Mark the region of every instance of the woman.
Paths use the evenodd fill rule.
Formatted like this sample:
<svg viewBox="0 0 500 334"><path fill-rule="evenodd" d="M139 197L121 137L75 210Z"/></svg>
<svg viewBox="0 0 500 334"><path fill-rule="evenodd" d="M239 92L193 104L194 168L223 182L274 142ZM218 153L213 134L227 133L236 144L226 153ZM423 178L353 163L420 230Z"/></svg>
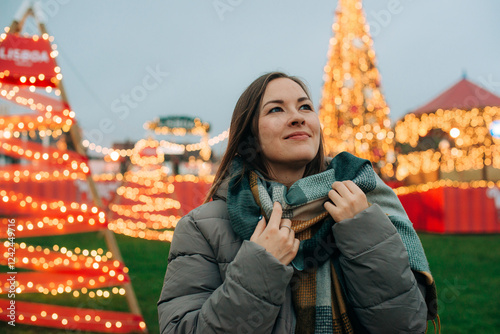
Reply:
<svg viewBox="0 0 500 334"><path fill-rule="evenodd" d="M320 123L305 85L299 79L274 71L259 77L245 91L237 102L231 121L229 143L205 203L180 220L176 228L170 251L165 281L158 305L161 333L424 333L428 319L436 317L435 288L421 244L396 196L376 175L369 162L343 152L330 161L324 158Z"/></svg>

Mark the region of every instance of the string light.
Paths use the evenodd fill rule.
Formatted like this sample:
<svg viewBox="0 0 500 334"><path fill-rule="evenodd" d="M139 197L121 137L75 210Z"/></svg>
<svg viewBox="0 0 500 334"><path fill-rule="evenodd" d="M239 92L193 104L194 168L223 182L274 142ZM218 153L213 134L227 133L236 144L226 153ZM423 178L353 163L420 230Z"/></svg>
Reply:
<svg viewBox="0 0 500 334"><path fill-rule="evenodd" d="M47 171L35 166L6 165L2 167L2 171L0 171L0 181L17 183L25 181L47 182L50 181L73 180L85 180L87 175L81 172L77 172L67 169Z"/></svg>
<svg viewBox="0 0 500 334"><path fill-rule="evenodd" d="M73 119L66 115L59 115L54 113L50 113L50 117L29 115L13 115L3 116L0 119L0 131L16 132L31 131L37 130L38 131L49 130L56 131L60 128L59 134L62 134L64 128L65 132L67 132L73 123ZM70 113L66 109L63 113Z"/></svg>
<svg viewBox="0 0 500 334"><path fill-rule="evenodd" d="M179 144L172 142L164 140L160 140L158 146L167 151L175 151L179 154L182 154L184 151L193 152L201 150L205 145L203 141L195 144ZM133 154L133 150L131 149L126 150L122 149L115 149L99 145L92 143L88 140L83 140L83 146L91 150L101 154L110 156L113 154L117 154L121 157L129 157ZM218 135L208 139L208 145L211 147L220 143L227 139L229 136L229 129L224 131ZM118 159L113 159L111 160L115 161Z"/></svg>
<svg viewBox="0 0 500 334"><path fill-rule="evenodd" d="M94 288L104 287L124 282L125 278L124 274L129 270L121 263L113 259L112 253L108 252L104 253L102 249L88 251L84 250L80 255L80 249L76 248L72 251L54 244L52 249L39 246L31 246L23 242L16 245L16 257L20 260L15 264L18 268L38 270L34 273L21 272L15 276L18 283L17 293L36 292L55 295L67 293L77 297L81 294L85 294L89 285ZM6 265L8 257L5 253L0 261L1 265ZM5 241L4 246L8 246L9 241ZM8 283L3 288L8 290ZM44 271L52 273L47 276ZM74 292L80 288L79 294ZM108 269L113 267L113 273ZM98 294L105 295L102 291Z"/></svg>
<svg viewBox="0 0 500 334"><path fill-rule="evenodd" d="M43 161L70 167L75 172L81 172L85 174L89 174L90 170L86 162L87 158L75 152L69 151L61 151L58 149L51 147L44 147L42 144L34 142L27 142L17 138L10 138L6 137L4 132L4 137L0 146L0 152L7 155L18 158L35 161Z"/></svg>
<svg viewBox="0 0 500 334"><path fill-rule="evenodd" d="M61 214L81 215L86 217L93 218L102 223L105 223L105 213L95 206L90 207L86 204L82 204L75 202L65 202L61 200L46 200L40 197L27 195L23 193L11 191L1 190L0 193L0 198L2 198L3 202L8 203L13 208L20 208L29 211L41 211L45 213L54 213L59 215Z"/></svg>
<svg viewBox="0 0 500 334"><path fill-rule="evenodd" d="M125 221L121 219L110 221L109 225L109 229L117 233L123 234L131 237L144 239L151 240L158 240L167 242L171 242L173 235L174 231L169 230L161 231L154 229L145 228L141 226L137 222L129 221Z"/></svg>
<svg viewBox="0 0 500 334"><path fill-rule="evenodd" d="M115 180L120 181L124 180L128 182L137 183L141 185L146 185L147 183L147 177L141 178L135 178L133 175L125 173L126 174L118 173L105 173L101 174L93 174L92 176L95 182L111 181ZM168 185L169 184L175 182L184 182L199 183L197 182L213 183L214 179L214 175L199 176L191 174L183 174L185 175L166 176L164 184ZM154 183L148 183L150 186Z"/></svg>
<svg viewBox="0 0 500 334"><path fill-rule="evenodd" d="M489 165L493 168L500 169L500 139L491 135L489 128L494 121L500 118L500 107L485 107L483 108L473 108L469 110L458 109L446 110L438 109L437 111L420 115L409 114L396 124L395 130L396 134L396 141L401 144L409 144L412 148L416 148L422 138L427 136L435 129L439 129L445 137L439 147L428 149L424 151L416 151L406 154L399 154L397 158L397 167L396 176L397 180L403 180L410 175L433 172L438 170L443 173L449 173L455 171L459 172L471 170L480 170ZM452 141L451 145L448 141Z"/></svg>
<svg viewBox="0 0 500 334"><path fill-rule="evenodd" d="M183 214L180 210L181 206L179 201L169 197L175 194L174 182L180 183L185 182L198 182L209 178L190 175L167 176L167 169L162 166L163 154L159 153L160 142L150 138L141 140L135 145L131 158L132 167L121 178L125 183L117 189L117 196L114 202L108 207L114 218L109 221L108 228L116 233L138 238L171 242L173 234L173 230ZM123 198L126 203L120 203ZM214 181L212 175L210 181ZM129 204L131 200L134 204Z"/></svg>
<svg viewBox="0 0 500 334"><path fill-rule="evenodd" d="M139 166L143 167L147 165L156 165L161 164L164 160L164 156L159 149L159 145L158 141L150 138L148 139L142 139L137 142L135 146L132 154L130 157L132 163Z"/></svg>
<svg viewBox="0 0 500 334"><path fill-rule="evenodd" d="M458 188L462 189L475 188L492 188L496 186L500 188L500 181L494 182L493 181L479 180L467 182L462 182L454 180L446 179L441 179L441 180L429 182L422 184L406 186L398 187L393 189L397 196L404 195L418 192L426 192L430 190L435 189L446 187Z"/></svg>

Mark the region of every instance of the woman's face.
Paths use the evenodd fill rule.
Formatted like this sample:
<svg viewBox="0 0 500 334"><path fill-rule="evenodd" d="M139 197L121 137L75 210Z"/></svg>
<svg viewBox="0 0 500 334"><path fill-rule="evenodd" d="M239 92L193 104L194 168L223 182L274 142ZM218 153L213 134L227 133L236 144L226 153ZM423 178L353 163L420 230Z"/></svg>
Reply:
<svg viewBox="0 0 500 334"><path fill-rule="evenodd" d="M275 173L281 170L293 168L299 169L304 168L306 164L313 160L319 150L320 136L320 124L318 116L314 110L313 105L300 85L288 78L279 78L271 81L265 90L260 108L258 125L259 139L263 155Z"/></svg>

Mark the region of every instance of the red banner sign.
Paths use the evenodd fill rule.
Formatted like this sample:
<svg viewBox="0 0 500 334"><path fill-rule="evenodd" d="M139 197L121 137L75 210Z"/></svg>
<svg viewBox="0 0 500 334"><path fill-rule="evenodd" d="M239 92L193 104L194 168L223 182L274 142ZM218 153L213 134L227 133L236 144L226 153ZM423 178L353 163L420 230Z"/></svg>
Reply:
<svg viewBox="0 0 500 334"><path fill-rule="evenodd" d="M55 87L58 81L57 77L58 73L55 72L56 64L53 55L50 41L37 36L29 37L23 37L12 34L7 34L4 40L0 42L0 82L10 83L18 85L31 85L40 87L44 87L48 86Z"/></svg>

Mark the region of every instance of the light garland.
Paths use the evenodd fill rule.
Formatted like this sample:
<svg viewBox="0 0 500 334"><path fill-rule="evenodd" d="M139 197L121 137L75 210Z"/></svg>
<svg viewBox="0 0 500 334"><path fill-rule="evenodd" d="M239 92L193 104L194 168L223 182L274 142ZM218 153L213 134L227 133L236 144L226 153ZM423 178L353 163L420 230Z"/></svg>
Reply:
<svg viewBox="0 0 500 334"><path fill-rule="evenodd" d="M112 331L118 333L127 333L145 331L146 325L142 318L137 315L129 313L80 308L76 308L54 305L40 304L21 301L16 302L17 309L17 323L30 325L63 328L77 328L81 330L91 331L106 332ZM0 308L5 309L9 307L7 299L0 299ZM5 317L4 322L9 320ZM0 318L4 313L0 313Z"/></svg>
<svg viewBox="0 0 500 334"><path fill-rule="evenodd" d="M500 118L500 107L487 107L483 108L474 108L470 110L455 109L451 110L446 110L438 109L436 112L419 115L409 114L397 123L395 129L397 142L410 144L412 147L416 147L420 138L426 136L428 132L434 129L440 129L448 133L454 128L458 128L459 132L459 136L455 142L457 146L488 145L497 140L500 144L500 140L490 136L489 131L490 124L495 120Z"/></svg>
<svg viewBox="0 0 500 334"><path fill-rule="evenodd" d="M4 137L6 133L8 138L12 136L19 137L21 132L30 131L37 131L50 130L60 134L62 134L62 126L67 131L73 123L73 119L65 115L61 116L48 112L47 111L46 115L34 117L33 115L14 115L2 116L0 119L0 137ZM69 113L66 109L64 113ZM48 113L49 117L46 117Z"/></svg>
<svg viewBox="0 0 500 334"><path fill-rule="evenodd" d="M107 226L106 221L99 221L93 218L88 218L83 215L74 215L70 214L63 217L51 217L47 216L39 217L25 217L16 219L16 235L19 237L46 236L50 236L60 234L81 233L106 229ZM7 238L7 227L0 233L0 237ZM3 225L8 225L8 219L2 219Z"/></svg>
<svg viewBox="0 0 500 334"><path fill-rule="evenodd" d="M161 231L140 227L138 227L136 222L132 222L130 225L128 222L121 219L109 222L109 229L116 233L123 234L127 236L149 240L156 240L168 242L171 242L173 237L174 232L170 230Z"/></svg>
<svg viewBox="0 0 500 334"><path fill-rule="evenodd" d="M408 194L426 192L430 190L435 189L446 187L450 187L463 189L474 188L492 188L496 186L500 188L500 181L495 182L491 181L479 180L467 182L462 182L454 180L446 179L441 179L441 180L430 182L423 184L414 185L398 187L392 190L399 196Z"/></svg>
<svg viewBox="0 0 500 334"><path fill-rule="evenodd" d="M462 149L456 148L442 152L436 151L431 149L424 151L416 151L405 155L401 154L397 156L398 166L396 176L398 180L402 180L411 175L416 175L422 172L427 173L433 172L439 170L442 172L447 173L454 171L460 172L470 170L480 170L486 166L490 166L500 170L500 145L492 145L488 147L470 147Z"/></svg>
<svg viewBox="0 0 500 334"><path fill-rule="evenodd" d="M155 140L150 138L148 139L142 139L137 142L130 157L132 164L137 165L143 167L149 165L157 165L161 164L164 160L164 155L158 149L160 144Z"/></svg>
<svg viewBox="0 0 500 334"><path fill-rule="evenodd" d="M22 193L12 191L0 190L0 200L4 203L8 203L13 210L17 210L25 212L32 212L50 214L76 215L79 222L82 219L88 219L89 224L102 223L106 222L105 213L95 206L91 206L74 202L65 202L61 200L57 200L47 201L40 197L27 195Z"/></svg>
<svg viewBox="0 0 500 334"><path fill-rule="evenodd" d="M99 145L92 143L88 140L83 140L83 146L91 150L101 154L111 156L112 154L117 155L121 157L130 157L133 153L132 149L124 150L126 149L115 149ZM202 141L198 143L194 144L179 144L164 140L159 140L159 146L163 149L176 151L181 153L185 151L192 152L200 150L207 145ZM224 141L229 137L229 129L224 131L218 135L208 139L208 145L211 147Z"/></svg>
<svg viewBox="0 0 500 334"><path fill-rule="evenodd" d="M148 219L145 214L143 217L145 221L134 219L124 218L118 218L114 220L110 221L111 227L108 227L115 232L118 229L123 230L127 229L134 230L152 229L156 230L167 229L171 229L175 228L178 222L182 217L180 216L170 215L170 216L159 214L150 214L151 219Z"/></svg>
<svg viewBox="0 0 500 334"><path fill-rule="evenodd" d="M421 138L427 136L432 129L439 129L450 136L446 140L453 141L454 147L443 146L439 148L434 148L423 151L417 151L406 154L400 154L397 158L398 164L396 176L399 181L410 175L415 175L422 172L427 173L439 170L445 173L456 171L478 170L488 166L500 169L500 139L491 136L489 129L491 123L500 118L500 107L486 107L467 110L458 109L448 110L439 109L435 112L420 115L408 114L402 120L398 122L395 129L397 142L417 147Z"/></svg>
<svg viewBox="0 0 500 334"><path fill-rule="evenodd" d="M120 284L127 280L126 274L129 270L120 262L112 259L113 255L109 251L105 253L101 248L91 251L84 249L76 248L72 251L66 248L55 245L51 248L27 245L25 242L15 245L17 262L15 267L27 269L36 270L36 272L23 272L16 275L18 283L16 290L17 294L35 292L55 295L87 287L96 288L112 285ZM0 260L1 264L6 265L9 253L5 252ZM7 293L9 284L7 281L4 286L5 290L0 289L0 293ZM4 246L9 248L10 242L5 240ZM43 273L50 271L50 275ZM72 294L77 298L77 294Z"/></svg>
<svg viewBox="0 0 500 334"><path fill-rule="evenodd" d="M154 187L150 188L140 188L120 186L116 191L117 194L131 200L136 201L146 202L150 199L152 195L165 194L172 194L175 188L173 184L169 184L164 187L164 182L155 182ZM162 186L157 187L158 183Z"/></svg>
<svg viewBox="0 0 500 334"><path fill-rule="evenodd" d="M141 204L126 205L124 204L113 204L110 206L110 210L117 213L129 216L133 212L139 213L144 212L150 212L148 213L157 212L161 212L165 210L172 209L179 210L181 206L179 201L167 198L156 198L153 202Z"/></svg>
<svg viewBox="0 0 500 334"><path fill-rule="evenodd" d="M125 175L121 173L111 173L93 174L92 176L95 182L112 181L116 180L120 181L126 180L124 181L135 183L146 186L151 186L156 185L153 183L147 183L150 185L146 185L147 177L143 178L135 177L127 172ZM165 176L166 184L170 184L174 182L186 182L199 183L197 182L213 183L215 176L213 175L202 176L198 176L191 174L186 174L184 175L175 175ZM162 185L165 186L165 183Z"/></svg>
<svg viewBox="0 0 500 334"><path fill-rule="evenodd" d="M87 175L81 172L75 172L69 169L55 170L56 169L48 170L50 166L30 166L14 164L3 166L0 167L0 182L12 182L16 183L28 181L45 182L51 181L74 180L85 180Z"/></svg>
<svg viewBox="0 0 500 334"><path fill-rule="evenodd" d="M73 171L88 174L90 171L87 165L87 158L75 152L69 151L62 151L52 147L46 147L39 143L23 141L21 139L13 138L6 138L4 132L4 137L0 146L0 153L8 155L17 158L21 158L34 161L44 161L51 164L56 164L70 166Z"/></svg>
<svg viewBox="0 0 500 334"><path fill-rule="evenodd" d="M108 206L111 213L108 228L114 232L128 236L138 238L171 242L173 234L173 229L184 213L180 211L181 203L177 200L166 196L170 195L175 196L175 182L182 184L182 182L199 182L200 178L193 175L185 175L167 176L167 171L161 164L163 155L158 154L159 142L152 139L143 139L135 145L131 159L133 166L121 178L125 183L117 189L117 197L114 202ZM120 199L125 199L124 203L120 203ZM107 180L111 176L106 176Z"/></svg>

